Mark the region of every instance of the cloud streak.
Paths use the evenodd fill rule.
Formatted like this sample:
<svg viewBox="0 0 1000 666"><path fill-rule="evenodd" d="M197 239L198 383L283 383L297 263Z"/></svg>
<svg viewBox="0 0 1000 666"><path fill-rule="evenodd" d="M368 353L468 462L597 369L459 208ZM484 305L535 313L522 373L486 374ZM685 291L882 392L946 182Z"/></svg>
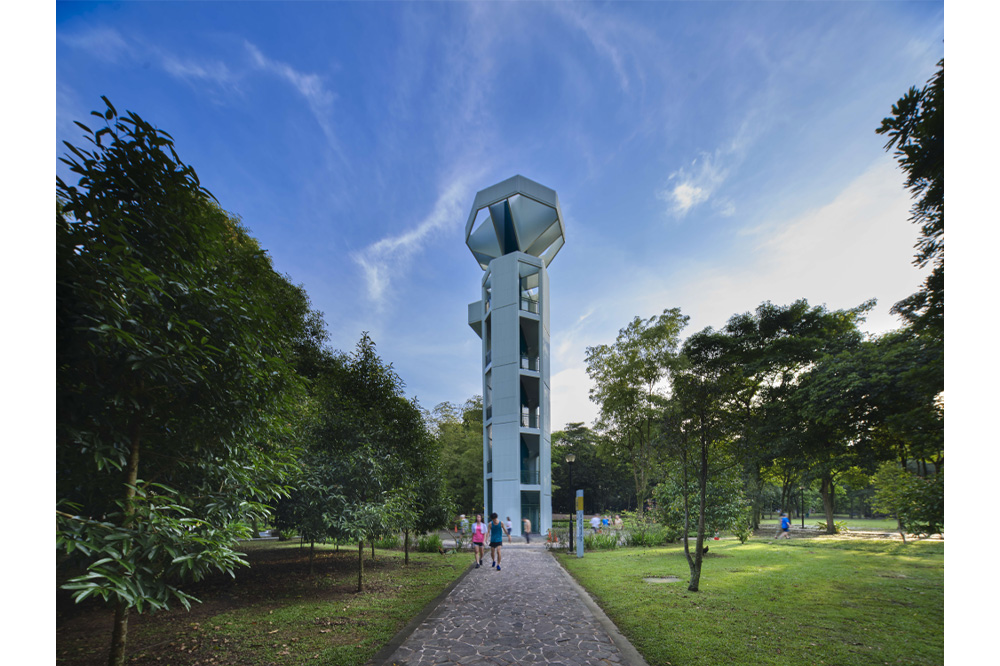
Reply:
<svg viewBox="0 0 1000 666"><path fill-rule="evenodd" d="M342 148L333 124L333 119L336 95L325 87L323 80L319 75L300 72L285 63L268 58L253 44L246 40L245 45L256 67L279 77L291 85L306 101L312 114L321 128L329 145L343 161L344 157Z"/></svg>
<svg viewBox="0 0 1000 666"><path fill-rule="evenodd" d="M482 175L467 170L463 176L449 180L440 193L430 213L411 229L397 235L383 238L364 249L351 253L351 258L361 269L369 299L381 310L390 299L390 283L405 273L412 259L437 232L455 226L457 222L464 219L463 210L470 199L471 183Z"/></svg>
<svg viewBox="0 0 1000 666"><path fill-rule="evenodd" d="M711 199L722 215L733 215L734 209L732 203L724 199L712 199L729 174L729 168L720 166L735 150L731 148L717 150L715 154L705 154L693 161L689 167L676 170L668 177L666 185L656 195L658 199L666 202L669 206L669 211L675 218L683 218L690 210Z"/></svg>

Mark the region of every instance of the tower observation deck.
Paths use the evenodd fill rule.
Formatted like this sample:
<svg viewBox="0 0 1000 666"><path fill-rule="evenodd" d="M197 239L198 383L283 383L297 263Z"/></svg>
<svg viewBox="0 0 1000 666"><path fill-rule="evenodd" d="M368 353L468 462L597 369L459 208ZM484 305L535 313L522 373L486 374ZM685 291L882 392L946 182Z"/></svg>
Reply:
<svg viewBox="0 0 1000 666"><path fill-rule="evenodd" d="M522 517L531 520L532 531L544 534L551 526L551 461L549 303L549 283L546 269L564 243L564 222L556 192L522 176L516 176L478 192L466 225L466 243L484 272L481 284L481 299L468 305L468 323L482 340L484 505L487 513L497 512L502 520L511 516L514 536L522 534Z"/></svg>

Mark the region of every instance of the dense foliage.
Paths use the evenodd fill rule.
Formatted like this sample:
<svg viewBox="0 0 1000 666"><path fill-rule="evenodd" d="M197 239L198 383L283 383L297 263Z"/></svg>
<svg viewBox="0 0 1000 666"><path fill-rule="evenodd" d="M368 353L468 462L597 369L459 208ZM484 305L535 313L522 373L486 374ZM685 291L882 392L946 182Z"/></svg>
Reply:
<svg viewBox="0 0 1000 666"><path fill-rule="evenodd" d="M296 340L305 335L308 300L303 292L274 271L268 257L235 218L223 212L200 184L193 169L179 160L170 137L131 112L121 117L108 100L105 112L94 114L104 125L96 131L79 124L91 146L87 151L70 145L64 161L79 179L75 186L57 179L56 249L57 271L57 544L65 552L64 571L81 571L67 583L78 599L99 595L117 608L111 663L123 660L129 608L162 608L175 599L186 605L190 598L177 587L180 578L199 578L215 568L230 572L241 560L232 547L266 511L265 503L280 495L289 461L284 424L302 384L289 362Z"/></svg>

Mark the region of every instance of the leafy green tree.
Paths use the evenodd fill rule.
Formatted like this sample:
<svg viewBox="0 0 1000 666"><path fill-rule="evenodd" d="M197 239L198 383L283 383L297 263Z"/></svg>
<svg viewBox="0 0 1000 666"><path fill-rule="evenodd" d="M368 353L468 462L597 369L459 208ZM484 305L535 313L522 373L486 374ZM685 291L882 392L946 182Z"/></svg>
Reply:
<svg viewBox="0 0 1000 666"><path fill-rule="evenodd" d="M84 568L67 585L77 600L97 595L116 608L109 663L123 664L129 609L164 608L176 600L187 606L191 598L177 586L181 578L199 578L214 569L230 572L242 561L232 547L266 511L264 503L280 493L289 458L284 446L284 426L301 383L288 361L294 341L302 336L309 305L304 293L272 270L271 261L236 219L223 212L176 153L170 136L129 111L122 117L105 97L106 111L93 113L104 126L95 131L78 122L91 148L70 146L64 161L79 180L74 186L57 177L56 253L57 279L57 544L69 556L63 566Z"/></svg>
<svg viewBox="0 0 1000 666"><path fill-rule="evenodd" d="M408 530L436 519L450 506L441 494L442 484L430 482L439 466L440 455L435 440L428 434L419 405L403 398L403 381L377 354L374 342L365 332L351 355L329 352L314 355L314 377L310 391L315 420L306 437L299 485L279 507L278 515L283 524L308 534L311 540L357 541L358 545L358 592L364 590L364 541L374 542L379 537Z"/></svg>
<svg viewBox="0 0 1000 666"><path fill-rule="evenodd" d="M685 342L682 352L687 362L682 370L672 376L672 394L662 413L663 451L676 463L679 473L675 481L680 488L681 512L683 516L683 545L690 572L688 591L699 592L706 534L709 528L709 481L730 470L736 464L732 455L732 441L734 422L731 416L732 397L735 392L735 378L707 359L694 353L698 337L693 336ZM696 534L695 549L691 551L689 539L693 526Z"/></svg>
<svg viewBox="0 0 1000 666"><path fill-rule="evenodd" d="M938 71L922 89L912 88L892 106L892 117L884 118L876 133L888 136L886 150L895 149L894 155L907 176L906 183L916 201L912 209L911 221L922 227L914 262L920 268L933 263L932 271L919 291L895 305L893 311L902 316L916 331L927 334L931 339L943 343L944 331L944 59L938 63Z"/></svg>
<svg viewBox="0 0 1000 666"><path fill-rule="evenodd" d="M709 478L706 487L705 535L731 530L743 543L750 537L751 502L746 495L742 475L737 465L723 467ZM698 477L696 468L683 475L676 465L670 471L665 481L655 487L653 493L660 515L661 523L684 536L684 527L690 525L690 498L699 496L696 482ZM681 479L686 477L687 487L682 485Z"/></svg>
<svg viewBox="0 0 1000 666"><path fill-rule="evenodd" d="M828 311L824 306L811 306L804 298L787 305L775 305L768 301L758 306L755 311L735 315L718 331L707 329L690 337L686 353L701 365L713 368L729 377L733 391L728 407L736 429L733 436L734 451L742 467L747 493L753 500L753 526L758 526L762 506L763 474L783 447L774 443L787 442L788 422L794 423L796 416L788 413L788 397L803 373L829 350L830 346L846 334L856 331L856 322L875 302L868 302L851 311ZM792 489L799 484L798 475L790 472L801 471L804 465L783 465L782 506L786 508Z"/></svg>
<svg viewBox="0 0 1000 666"><path fill-rule="evenodd" d="M944 512L944 484L943 473L927 478L920 477L894 462L884 461L872 477L872 482L876 489L872 507L877 511L887 513L897 518L901 535L905 543L907 532L922 534L930 534L939 533L943 524Z"/></svg>
<svg viewBox="0 0 1000 666"><path fill-rule="evenodd" d="M584 489L584 510L588 513L602 513L608 511L623 511L635 506L634 485L630 468L603 445L600 437L580 422L567 424L564 430L552 432L552 499L554 511L558 513L565 511L570 512L575 505L575 489ZM574 453L573 472L573 488L569 484L569 464L565 462L565 455Z"/></svg>
<svg viewBox="0 0 1000 666"><path fill-rule="evenodd" d="M932 460L936 471L943 462L943 417L929 392L923 390L923 365L935 355L908 327L870 340L857 340L821 359L802 377L794 401L797 405L798 421L793 429L811 466L811 473L819 480L829 532L833 531L834 481L855 466L871 474L880 462L896 458L903 466L910 460Z"/></svg>
<svg viewBox="0 0 1000 666"><path fill-rule="evenodd" d="M594 384L590 391L590 399L599 405L600 409L596 424L599 432L606 438L608 450L628 464L633 476L637 503L641 509L648 496L650 480L655 475L658 457L655 450L659 415L665 400L664 383L678 364L677 353L680 333L689 320L675 307L647 320L637 317L620 331L615 343L587 348L587 372Z"/></svg>
<svg viewBox="0 0 1000 666"><path fill-rule="evenodd" d="M438 404L431 413L425 416L432 434L440 447L441 467L448 493L459 512L471 515L484 512L483 467L483 440L482 397L477 395L469 399L460 408L448 402Z"/></svg>

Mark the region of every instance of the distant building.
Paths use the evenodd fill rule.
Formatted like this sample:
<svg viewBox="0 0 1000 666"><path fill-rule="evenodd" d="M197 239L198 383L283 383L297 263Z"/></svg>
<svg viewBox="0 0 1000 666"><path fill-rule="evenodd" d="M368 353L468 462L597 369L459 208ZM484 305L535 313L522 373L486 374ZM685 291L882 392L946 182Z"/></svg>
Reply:
<svg viewBox="0 0 1000 666"><path fill-rule="evenodd" d="M497 512L501 519L511 515L514 535L521 535L521 518L529 518L534 529L543 534L551 527L550 371L549 286L546 269L564 243L564 222L556 192L519 175L477 193L466 227L466 243L485 272L481 284L481 300L468 305L468 322L482 340L484 430L483 435L484 504L487 514Z"/></svg>

